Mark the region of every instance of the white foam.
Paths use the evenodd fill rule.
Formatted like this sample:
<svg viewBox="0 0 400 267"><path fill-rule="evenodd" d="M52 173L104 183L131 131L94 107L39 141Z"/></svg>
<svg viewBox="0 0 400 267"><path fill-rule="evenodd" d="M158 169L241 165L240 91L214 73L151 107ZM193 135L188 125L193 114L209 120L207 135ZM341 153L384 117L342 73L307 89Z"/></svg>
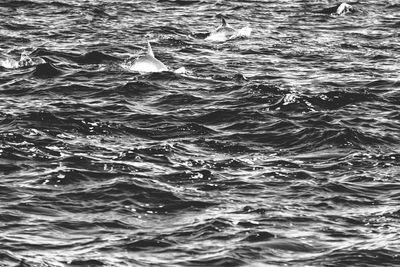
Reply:
<svg viewBox="0 0 400 267"><path fill-rule="evenodd" d="M7 58L3 60L0 60L0 65L5 68L10 69L14 69L19 67L18 61L17 61L13 59Z"/></svg>
<svg viewBox="0 0 400 267"><path fill-rule="evenodd" d="M30 56L29 52L25 51L22 52L22 53L19 61L15 60L11 58L7 58L3 60L0 60L0 65L5 68L9 69L13 69L25 67L29 67L45 63L47 62L43 59L39 57L30 57Z"/></svg>
<svg viewBox="0 0 400 267"><path fill-rule="evenodd" d="M228 40L233 40L239 38L246 38L250 37L252 30L253 29L248 26L243 27L243 28L236 30L232 33L221 31L212 32L209 36L205 38L205 40L213 42L224 42Z"/></svg>
<svg viewBox="0 0 400 267"><path fill-rule="evenodd" d="M234 35L232 35L229 39L243 38L247 38L250 37L252 30L253 29L248 26L246 26L236 31Z"/></svg>
<svg viewBox="0 0 400 267"><path fill-rule="evenodd" d="M180 74L186 74L187 72L186 68L185 67L181 67L177 69L173 72L175 73Z"/></svg>

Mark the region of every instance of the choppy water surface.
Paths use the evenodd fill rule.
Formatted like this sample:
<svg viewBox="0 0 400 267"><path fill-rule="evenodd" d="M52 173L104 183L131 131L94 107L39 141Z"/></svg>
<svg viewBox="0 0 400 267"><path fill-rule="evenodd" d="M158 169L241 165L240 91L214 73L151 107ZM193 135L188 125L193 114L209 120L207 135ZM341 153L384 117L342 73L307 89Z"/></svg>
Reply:
<svg viewBox="0 0 400 267"><path fill-rule="evenodd" d="M166 1L1 0L0 5L1 66L0 71L1 119L0 152L0 266L306 266L394 266L400 263L400 88L399 39L400 3L396 0L375 1L367 0L355 5L361 12L345 16L331 16L313 12L336 3L332 1ZM142 74L127 70L123 64L142 53L147 41L151 39L155 56L172 70L185 66L187 71L184 75L171 72ZM220 25L216 15L222 13L234 28L249 27L253 29L251 36L221 43L205 41L206 34ZM20 54L27 55L31 63L18 65Z"/></svg>

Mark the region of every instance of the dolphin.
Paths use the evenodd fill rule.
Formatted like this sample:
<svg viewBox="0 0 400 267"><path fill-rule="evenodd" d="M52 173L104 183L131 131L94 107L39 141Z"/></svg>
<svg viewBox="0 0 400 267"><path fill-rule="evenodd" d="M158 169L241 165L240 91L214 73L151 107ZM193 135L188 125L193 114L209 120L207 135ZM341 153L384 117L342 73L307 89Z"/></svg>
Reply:
<svg viewBox="0 0 400 267"><path fill-rule="evenodd" d="M217 42L222 42L244 36L248 37L249 36L251 32L251 28L247 27L237 30L232 27L228 24L223 16L219 16L221 17L221 25L216 29L209 34L205 39L205 40Z"/></svg>
<svg viewBox="0 0 400 267"><path fill-rule="evenodd" d="M340 3L333 7L323 9L321 12L322 13L332 15L344 15L348 13L352 13L356 12L356 9L351 5L344 2L342 3Z"/></svg>
<svg viewBox="0 0 400 267"><path fill-rule="evenodd" d="M159 72L168 71L168 67L162 63L162 62L155 58L153 51L151 47L150 42L148 42L147 45L147 51L145 55L138 58L129 69L135 71L142 73L151 72Z"/></svg>
<svg viewBox="0 0 400 267"><path fill-rule="evenodd" d="M338 5L336 12L336 14L340 15L350 13L352 13L356 11L354 7L349 4L345 3L340 3L342 4Z"/></svg>
<svg viewBox="0 0 400 267"><path fill-rule="evenodd" d="M207 38L210 38L210 36L217 35L219 35L225 37L226 39L230 36L234 34L237 31L227 23L224 17L221 17L221 25L216 29L212 32L211 33Z"/></svg>

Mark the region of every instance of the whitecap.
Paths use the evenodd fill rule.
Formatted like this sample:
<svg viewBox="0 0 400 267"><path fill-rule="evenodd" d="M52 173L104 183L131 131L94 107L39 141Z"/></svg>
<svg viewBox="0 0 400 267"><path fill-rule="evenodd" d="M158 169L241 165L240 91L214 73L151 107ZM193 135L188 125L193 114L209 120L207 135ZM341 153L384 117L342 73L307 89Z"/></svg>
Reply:
<svg viewBox="0 0 400 267"><path fill-rule="evenodd" d="M35 66L37 65L46 63L47 62L43 59L39 57L31 57L29 52L25 51L23 51L19 60L16 60L12 58L7 57L6 59L0 60L0 66L1 66L8 69L12 69L28 67Z"/></svg>

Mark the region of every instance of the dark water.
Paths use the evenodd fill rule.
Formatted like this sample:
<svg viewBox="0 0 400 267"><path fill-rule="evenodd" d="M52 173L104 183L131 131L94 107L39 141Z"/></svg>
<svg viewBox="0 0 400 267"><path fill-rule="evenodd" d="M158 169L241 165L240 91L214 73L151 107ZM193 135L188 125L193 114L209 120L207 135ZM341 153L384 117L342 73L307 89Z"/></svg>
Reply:
<svg viewBox="0 0 400 267"><path fill-rule="evenodd" d="M0 44L2 59L18 59L23 52L44 60L41 64L15 68L0 67L0 141L0 266L327 266L397 266L400 262L400 36L400 4L397 0L361 1L356 6L362 11L346 16L330 16L313 12L334 5L334 1L214 1L199 0L155 1L1 0L0 5ZM144 74L135 73L121 67L128 58L137 56L148 40L152 40L155 56L172 69L185 67L190 74L182 75L171 72ZM219 43L205 42L205 34L219 25L215 15L223 13L234 28L248 26L254 29L250 37Z"/></svg>

